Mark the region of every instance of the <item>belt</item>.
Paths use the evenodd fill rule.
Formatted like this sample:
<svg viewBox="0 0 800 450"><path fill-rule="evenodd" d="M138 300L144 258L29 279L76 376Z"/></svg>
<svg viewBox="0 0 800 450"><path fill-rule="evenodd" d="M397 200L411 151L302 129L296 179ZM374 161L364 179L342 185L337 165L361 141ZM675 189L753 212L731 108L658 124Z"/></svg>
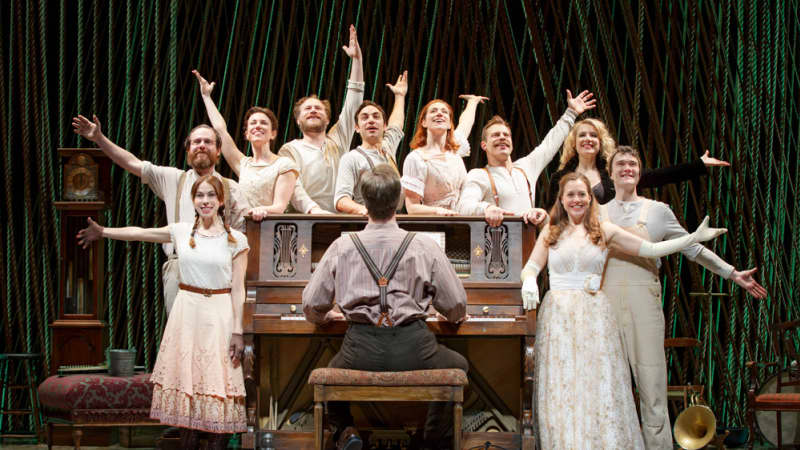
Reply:
<svg viewBox="0 0 800 450"><path fill-rule="evenodd" d="M181 283L179 283L179 288L186 291L202 294L208 297L212 295L219 294L225 294L231 292L231 288L209 289L201 288Z"/></svg>

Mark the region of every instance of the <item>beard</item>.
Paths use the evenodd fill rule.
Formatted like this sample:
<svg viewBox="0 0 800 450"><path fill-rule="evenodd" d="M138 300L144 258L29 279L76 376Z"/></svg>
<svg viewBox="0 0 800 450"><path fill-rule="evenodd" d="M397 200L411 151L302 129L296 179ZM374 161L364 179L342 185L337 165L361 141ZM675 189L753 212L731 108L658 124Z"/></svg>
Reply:
<svg viewBox="0 0 800 450"><path fill-rule="evenodd" d="M209 168L215 166L218 161L218 157L215 153L202 152L202 153L195 153L193 157L191 153L188 156L189 160L188 162L189 166L196 170L204 170Z"/></svg>
<svg viewBox="0 0 800 450"><path fill-rule="evenodd" d="M321 120L312 124L307 121L300 121L299 126L300 129L304 134L309 133L317 133L324 132L327 125L324 121Z"/></svg>

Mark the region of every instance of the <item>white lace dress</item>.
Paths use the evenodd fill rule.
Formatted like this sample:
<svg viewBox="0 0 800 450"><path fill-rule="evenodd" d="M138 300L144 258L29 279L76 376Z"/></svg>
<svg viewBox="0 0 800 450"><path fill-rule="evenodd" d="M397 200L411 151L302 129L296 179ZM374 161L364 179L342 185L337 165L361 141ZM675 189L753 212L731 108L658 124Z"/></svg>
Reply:
<svg viewBox="0 0 800 450"><path fill-rule="evenodd" d="M624 359L620 335L609 301L602 291L597 291L608 251L594 245L584 237L565 237L549 249L548 262L551 290L546 294L539 311L535 349L536 408L540 449L640 449L644 448L633 399L628 365Z"/></svg>

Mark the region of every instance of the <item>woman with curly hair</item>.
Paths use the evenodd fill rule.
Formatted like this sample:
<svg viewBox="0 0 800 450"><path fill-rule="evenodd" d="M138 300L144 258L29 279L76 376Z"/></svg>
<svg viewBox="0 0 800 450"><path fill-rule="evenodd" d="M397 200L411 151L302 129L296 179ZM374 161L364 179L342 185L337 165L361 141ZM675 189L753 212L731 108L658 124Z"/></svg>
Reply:
<svg viewBox="0 0 800 450"><path fill-rule="evenodd" d="M551 222L540 235L529 260L522 272L522 297L526 309L535 308L539 300L537 274L548 264L550 288L544 299L538 316L534 371L538 432L541 448L615 448L640 449L644 446L631 391L630 373L624 356L620 334L610 302L601 289L603 271L609 248L629 255L656 257L678 252L688 245L714 238L727 230L708 228L706 218L696 232L679 238L656 243L651 243L609 222L599 222L596 200L591 193L591 184L586 176L574 172L561 177L558 200L551 210Z"/></svg>
<svg viewBox="0 0 800 450"><path fill-rule="evenodd" d="M550 183L549 196L545 204L549 207L555 203L560 178L568 173L575 172L585 175L589 180L593 194L600 204L605 204L615 197L614 183L610 178L606 165L617 144L603 121L593 118L587 118L576 123L564 142L558 171L551 176ZM643 188L655 188L668 184L697 179L708 174L706 167L715 166L729 166L729 163L710 157L708 149L701 158L691 163L685 163L643 172L638 187Z"/></svg>

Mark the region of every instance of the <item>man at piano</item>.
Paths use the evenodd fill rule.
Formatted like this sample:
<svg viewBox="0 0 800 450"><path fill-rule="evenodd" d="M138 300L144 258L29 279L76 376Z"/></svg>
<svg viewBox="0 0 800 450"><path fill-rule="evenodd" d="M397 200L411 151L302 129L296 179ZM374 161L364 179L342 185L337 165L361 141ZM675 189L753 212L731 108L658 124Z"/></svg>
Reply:
<svg viewBox="0 0 800 450"><path fill-rule="evenodd" d="M360 189L368 214L368 224L363 231L339 237L327 250L302 293L304 317L316 324L324 324L332 320L347 319L349 326L340 350L330 362L329 367L371 371L394 371L457 368L467 371L468 363L462 355L437 343L435 336L426 325L426 311L430 304L450 322L458 323L466 319L466 291L443 251L431 238L401 230L395 219L395 209L401 194L400 178L393 167L382 164L362 174ZM425 445L429 448L442 449L452 446L452 403L434 402L429 405L424 432ZM359 450L363 447L347 402L328 402L329 422L335 427L334 438L338 449ZM334 310L334 297L341 311Z"/></svg>
<svg viewBox="0 0 800 450"><path fill-rule="evenodd" d="M545 210L534 207L536 183L540 174L558 152L578 116L584 112L595 107L595 101L591 92L583 91L575 98L567 89L567 102L568 108L539 145L522 158L512 162L513 144L511 130L509 124L499 116L492 117L483 128L481 136L481 147L487 154L487 167L471 169L462 187L458 208L462 215L484 215L489 226L499 226L502 222L504 215L515 215L522 216L526 223L540 224L546 217Z"/></svg>

